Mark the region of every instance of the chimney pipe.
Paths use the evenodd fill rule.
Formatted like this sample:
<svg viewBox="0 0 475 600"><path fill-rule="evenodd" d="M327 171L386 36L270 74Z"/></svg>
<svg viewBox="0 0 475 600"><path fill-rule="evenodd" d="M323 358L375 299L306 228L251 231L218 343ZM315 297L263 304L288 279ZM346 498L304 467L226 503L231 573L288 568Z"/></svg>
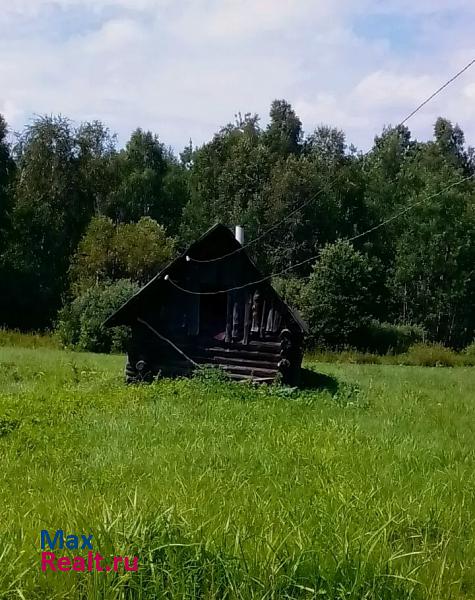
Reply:
<svg viewBox="0 0 475 600"><path fill-rule="evenodd" d="M242 226L236 225L235 228L235 238L242 246L244 243L244 229Z"/></svg>

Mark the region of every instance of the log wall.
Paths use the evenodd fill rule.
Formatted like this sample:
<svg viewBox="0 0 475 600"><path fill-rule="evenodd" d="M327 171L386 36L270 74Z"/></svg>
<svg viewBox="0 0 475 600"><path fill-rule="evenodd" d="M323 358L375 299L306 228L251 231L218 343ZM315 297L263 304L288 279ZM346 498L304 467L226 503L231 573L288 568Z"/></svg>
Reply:
<svg viewBox="0 0 475 600"><path fill-rule="evenodd" d="M168 314L162 309L145 315L133 328L133 336L128 355L127 381L146 380L156 375L167 376L188 375L201 366L208 365L221 367L232 379L271 382L278 378L291 385L297 385L302 357L302 335L289 327L282 304L273 297L259 289L251 290L239 290L228 293L222 304L221 327L218 318L216 322L223 333L212 336L199 334L206 329L206 323L198 323L196 303L182 303L182 309L173 311L173 318L178 315L175 328L169 319L165 328L163 320ZM182 351L177 353L176 346Z"/></svg>

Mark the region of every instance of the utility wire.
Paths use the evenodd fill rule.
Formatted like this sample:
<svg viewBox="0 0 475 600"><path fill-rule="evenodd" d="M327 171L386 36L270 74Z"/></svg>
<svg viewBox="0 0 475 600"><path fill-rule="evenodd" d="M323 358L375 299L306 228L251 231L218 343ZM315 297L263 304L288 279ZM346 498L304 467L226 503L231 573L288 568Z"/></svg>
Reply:
<svg viewBox="0 0 475 600"><path fill-rule="evenodd" d="M208 295L214 295L226 293L243 289L263 283L277 276L282 275L292 270L317 259L319 254L313 256L272 274L266 276L258 280L230 288L216 291L200 292L191 290L184 288L174 281L170 279L168 275L165 276L165 280L169 281L172 285L181 291L188 294L201 296ZM410 211L411 210L427 201L442 195L453 188L475 177L475 173L447 186L440 191L424 198L411 204L387 219L367 230L350 238L345 239L344 241L351 242L361 238L379 229Z"/></svg>
<svg viewBox="0 0 475 600"><path fill-rule="evenodd" d="M187 256L187 261L198 263L213 263L229 257L242 251L260 240L276 229L285 222L292 216L301 210L302 210L315 200L325 191L337 181L338 177L334 177L329 183L325 182L320 190L309 198L309 199L302 204L298 206L277 223L273 225L255 238L232 251L215 258L209 259L197 259Z"/></svg>
<svg viewBox="0 0 475 600"><path fill-rule="evenodd" d="M202 367L198 364L169 339L161 334L146 321L138 316L137 321L145 326L157 336L158 338L167 343L180 354L189 362L195 367L200 368Z"/></svg>
<svg viewBox="0 0 475 600"><path fill-rule="evenodd" d="M210 259L196 259L187 255L187 261L203 264L216 262L234 255L244 250L262 239L285 222L292 216L301 210L305 208L318 197L327 189L327 184L323 184L322 188L308 200L293 210L281 220L247 243L232 251L220 256ZM397 125L394 129L402 126L434 98L471 67L475 64L475 59L473 59L420 104ZM328 185L330 189L337 180L336 176Z"/></svg>
<svg viewBox="0 0 475 600"><path fill-rule="evenodd" d="M428 103L447 87L454 81L464 73L471 67L475 64L475 59L473 59L464 67L451 78L440 87L431 95L418 106L407 116L404 119L399 125L399 126L403 125Z"/></svg>

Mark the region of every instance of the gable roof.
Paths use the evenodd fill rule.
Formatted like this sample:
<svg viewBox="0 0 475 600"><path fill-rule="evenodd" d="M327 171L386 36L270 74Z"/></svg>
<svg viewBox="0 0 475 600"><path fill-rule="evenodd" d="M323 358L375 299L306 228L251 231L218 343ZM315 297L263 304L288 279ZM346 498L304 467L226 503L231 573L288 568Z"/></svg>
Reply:
<svg viewBox="0 0 475 600"><path fill-rule="evenodd" d="M186 249L182 254L173 260L125 303L103 323L107 327L122 325L131 325L135 320L140 309L141 301L150 294L159 292L160 287L171 284L165 280L165 276L188 271L190 264L187 260L187 256L201 260L213 259L235 251L233 256L239 257L244 264L246 272L245 281L239 281L224 287L223 289L247 284L262 279L263 275L244 250L235 253L242 246L235 238L230 229L222 224L218 223L209 229ZM269 289L282 306L290 319L301 332L308 333L307 327L297 311L291 309L283 300L268 281L258 284ZM214 264L223 263L232 258L230 255L229 259L224 258Z"/></svg>

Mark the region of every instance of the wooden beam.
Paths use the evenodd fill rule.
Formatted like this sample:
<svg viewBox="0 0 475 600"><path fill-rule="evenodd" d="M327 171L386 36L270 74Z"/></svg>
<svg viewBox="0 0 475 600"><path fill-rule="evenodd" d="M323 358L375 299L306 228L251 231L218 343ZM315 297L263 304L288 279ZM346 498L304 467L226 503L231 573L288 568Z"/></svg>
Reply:
<svg viewBox="0 0 475 600"><path fill-rule="evenodd" d="M233 305L232 292L228 292L227 297L227 307L226 322L225 339L225 343L229 344L231 341L232 331L233 309Z"/></svg>

